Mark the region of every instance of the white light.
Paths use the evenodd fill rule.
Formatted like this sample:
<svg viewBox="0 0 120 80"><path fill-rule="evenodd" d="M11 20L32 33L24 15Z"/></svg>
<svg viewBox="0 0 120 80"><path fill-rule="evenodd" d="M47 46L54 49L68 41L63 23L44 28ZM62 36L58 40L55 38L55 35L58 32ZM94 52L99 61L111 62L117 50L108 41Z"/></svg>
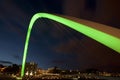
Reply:
<svg viewBox="0 0 120 80"><path fill-rule="evenodd" d="M28 75L28 72L26 72L26 75Z"/></svg>
<svg viewBox="0 0 120 80"><path fill-rule="evenodd" d="M32 71L30 74L31 75L33 75Z"/></svg>

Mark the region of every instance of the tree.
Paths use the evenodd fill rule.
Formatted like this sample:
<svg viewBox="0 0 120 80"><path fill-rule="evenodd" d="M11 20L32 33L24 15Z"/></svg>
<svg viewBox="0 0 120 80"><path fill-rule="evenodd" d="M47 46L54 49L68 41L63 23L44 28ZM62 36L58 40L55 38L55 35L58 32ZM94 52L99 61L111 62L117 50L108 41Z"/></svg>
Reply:
<svg viewBox="0 0 120 80"><path fill-rule="evenodd" d="M1 63L0 66L0 68L3 68L4 67Z"/></svg>
<svg viewBox="0 0 120 80"><path fill-rule="evenodd" d="M9 67L5 68L4 73L13 74L17 74L19 71L19 66L16 64L11 65L13 66L7 66Z"/></svg>

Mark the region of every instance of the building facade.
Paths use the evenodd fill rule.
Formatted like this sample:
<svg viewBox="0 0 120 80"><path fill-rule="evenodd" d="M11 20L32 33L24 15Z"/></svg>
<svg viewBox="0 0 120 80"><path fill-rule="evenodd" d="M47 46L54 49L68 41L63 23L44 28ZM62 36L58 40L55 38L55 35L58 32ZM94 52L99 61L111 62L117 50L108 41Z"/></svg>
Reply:
<svg viewBox="0 0 120 80"><path fill-rule="evenodd" d="M30 63L26 63L25 72L26 77L27 76L31 76L36 75L37 69L38 68L36 63L32 62L28 62Z"/></svg>

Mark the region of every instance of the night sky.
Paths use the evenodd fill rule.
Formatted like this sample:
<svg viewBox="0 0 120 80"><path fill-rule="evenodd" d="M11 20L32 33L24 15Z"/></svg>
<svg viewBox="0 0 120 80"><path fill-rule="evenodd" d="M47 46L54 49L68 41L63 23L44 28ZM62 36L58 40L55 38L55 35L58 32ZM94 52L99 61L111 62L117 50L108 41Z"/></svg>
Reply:
<svg viewBox="0 0 120 80"><path fill-rule="evenodd" d="M82 34L75 31L59 23L46 19L39 19L34 24L31 36L30 41L28 52L27 62L33 61L37 63L40 68L46 69L50 67L57 66L63 69L67 69L84 70L90 68L95 68L100 70L113 71L119 71L120 73L120 54L91 39L87 37ZM65 0L0 0L0 64L8 65L9 64L21 64L22 62L22 58L24 46L25 39L29 22L31 18L35 13L42 12L54 13L55 14L72 15L76 17L78 16L78 14L75 16L76 13L67 14L66 12L70 10L68 9L64 9L65 7ZM119 24L112 24L106 23L109 25L114 26L118 28L120 28ZM71 10L74 10L74 5L73 7ZM95 9L95 6L91 6L94 7Z"/></svg>

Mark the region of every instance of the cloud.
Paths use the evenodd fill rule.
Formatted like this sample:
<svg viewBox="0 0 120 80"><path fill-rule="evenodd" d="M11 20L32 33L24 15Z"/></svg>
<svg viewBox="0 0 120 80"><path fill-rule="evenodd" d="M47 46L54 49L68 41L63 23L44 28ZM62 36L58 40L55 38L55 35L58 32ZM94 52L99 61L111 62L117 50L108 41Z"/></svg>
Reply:
<svg viewBox="0 0 120 80"><path fill-rule="evenodd" d="M27 25L27 21L29 21L26 19L30 19L25 17L28 17L26 13L22 10L21 11L20 6L16 5L13 1L9 1L5 0L1 2L3 3L0 5L1 13L0 17L2 21L3 21L5 25L3 26L6 31L11 33L16 34L23 38L25 37L25 28L29 26L25 26Z"/></svg>
<svg viewBox="0 0 120 80"><path fill-rule="evenodd" d="M63 54L72 55L70 54L75 55L77 55L76 59L76 63L79 65L77 66L78 68L81 67L81 69L87 68L91 68L93 67L101 69L99 68L106 66L105 69L107 68L110 69L109 66L115 66L113 67L120 66L120 64L116 64L120 62L120 55L114 51L97 42L87 37L85 37L80 40L75 38L74 38L62 43L61 43L54 47L54 51L55 49L56 53ZM113 68L111 68L111 70L116 70Z"/></svg>
<svg viewBox="0 0 120 80"><path fill-rule="evenodd" d="M6 61L0 60L0 63L5 64L14 64L12 62L8 61Z"/></svg>
<svg viewBox="0 0 120 80"><path fill-rule="evenodd" d="M66 63L66 61L64 60L53 60L52 63L55 64L62 65Z"/></svg>
<svg viewBox="0 0 120 80"><path fill-rule="evenodd" d="M16 54L13 54L13 58L17 60L21 60L22 59L20 55Z"/></svg>
<svg viewBox="0 0 120 80"><path fill-rule="evenodd" d="M82 51L83 48L84 50L83 43L81 42L82 41L76 38L72 38L70 39L69 39L66 41L57 45L56 47L55 45L55 51L61 53L70 53L68 54L74 53L78 53Z"/></svg>

